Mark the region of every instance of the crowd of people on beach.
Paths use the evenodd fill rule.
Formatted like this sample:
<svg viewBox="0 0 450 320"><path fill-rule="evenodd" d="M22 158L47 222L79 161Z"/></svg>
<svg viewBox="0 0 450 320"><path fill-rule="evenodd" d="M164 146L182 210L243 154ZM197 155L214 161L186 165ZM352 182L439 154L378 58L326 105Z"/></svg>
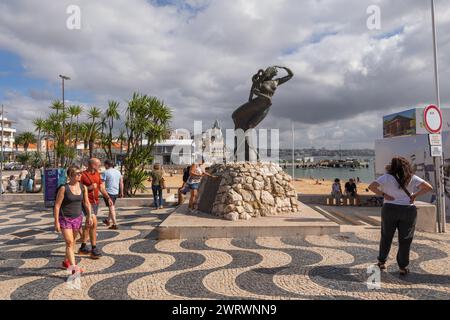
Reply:
<svg viewBox="0 0 450 320"><path fill-rule="evenodd" d="M107 159L104 163L105 171L101 176L99 169L101 163L99 159L94 158L89 160L86 170L82 170L77 166L71 166L67 171L68 182L58 189L54 210L54 223L56 231L62 233L66 245L65 258L62 264L63 268L77 272L84 272L77 265L75 257L75 246L79 236L81 244L77 255L98 259L103 255L97 246L97 235L99 200L100 193L109 211L108 217L102 222L112 230L118 230L115 205L117 199L124 196L123 178L119 170L115 169L113 163ZM411 164L404 158L398 157L393 159L390 165L386 169L386 174L370 184L368 189L378 196L383 198L384 202L381 214L381 236L378 260L377 266L382 270L386 270L386 263L395 233L398 229L399 245L397 260L401 275L407 275L409 262L410 250L414 235L417 218L417 209L414 205L416 198L431 191L432 185L415 175ZM183 184L178 190L178 204L183 203L185 195L190 191L189 208L189 213L193 213L197 210L198 193L202 178L206 176L215 177L206 172L202 161L185 168L183 174ZM158 209L163 208L163 191L165 187L165 172L160 164L155 164L149 174L149 180L152 186L154 208ZM340 180L336 179L332 186L332 196L340 200L343 195L351 198L358 199L357 181L352 178L345 185L343 190ZM87 244L89 239L90 249Z"/></svg>

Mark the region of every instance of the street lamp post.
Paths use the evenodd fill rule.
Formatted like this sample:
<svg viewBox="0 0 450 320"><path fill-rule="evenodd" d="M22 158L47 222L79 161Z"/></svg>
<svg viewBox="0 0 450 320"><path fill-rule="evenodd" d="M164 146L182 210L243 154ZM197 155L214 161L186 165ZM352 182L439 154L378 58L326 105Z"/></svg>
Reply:
<svg viewBox="0 0 450 320"><path fill-rule="evenodd" d="M3 171L4 151L4 107L2 103L1 112L2 119L1 124L1 152L0 171L0 185L1 183L0 190L0 198L3 198L4 187L3 182Z"/></svg>
<svg viewBox="0 0 450 320"><path fill-rule="evenodd" d="M61 75L58 76L62 79L62 99L63 107L62 112L63 116L62 129L62 141L65 147L65 141L66 143L65 136L65 80L71 80L71 78L67 76ZM66 161L65 160L64 154L62 157L62 162Z"/></svg>
<svg viewBox="0 0 450 320"><path fill-rule="evenodd" d="M445 201L445 197L443 185L443 157L434 157L435 177L437 193L437 205L439 228L439 232L446 233L446 222ZM440 109L441 105L440 94L439 71L438 58L437 35L436 29L435 10L435 4L434 0L431 0L431 9L432 25L433 43L434 65L434 80L435 84L436 106Z"/></svg>
<svg viewBox="0 0 450 320"><path fill-rule="evenodd" d="M292 121L292 179L295 180L295 131L294 124Z"/></svg>

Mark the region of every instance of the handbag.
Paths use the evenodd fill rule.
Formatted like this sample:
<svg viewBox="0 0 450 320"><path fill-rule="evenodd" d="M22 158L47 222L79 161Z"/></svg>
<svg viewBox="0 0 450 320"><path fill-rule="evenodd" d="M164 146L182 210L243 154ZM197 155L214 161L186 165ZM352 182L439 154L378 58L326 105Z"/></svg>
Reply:
<svg viewBox="0 0 450 320"><path fill-rule="evenodd" d="M160 183L161 189L164 189L162 190L166 189L165 179L162 177L160 179Z"/></svg>
<svg viewBox="0 0 450 320"><path fill-rule="evenodd" d="M406 187L401 184L400 180L397 176L393 175L393 176L401 188L408 196L412 201L412 195Z"/></svg>

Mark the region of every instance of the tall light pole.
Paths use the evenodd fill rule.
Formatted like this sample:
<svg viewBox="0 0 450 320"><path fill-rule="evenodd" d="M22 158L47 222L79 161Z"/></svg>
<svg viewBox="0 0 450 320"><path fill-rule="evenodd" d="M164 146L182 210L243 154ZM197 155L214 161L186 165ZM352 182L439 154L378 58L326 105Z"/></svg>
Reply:
<svg viewBox="0 0 450 320"><path fill-rule="evenodd" d="M443 185L443 157L434 157L435 177L437 193L437 205L439 228L439 232L446 233L446 223L445 200L445 195ZM432 31L433 37L434 70L435 93L436 97L436 104L439 110L441 106L440 93L439 70L438 57L437 34L436 30L435 9L435 4L434 0L431 0Z"/></svg>
<svg viewBox="0 0 450 320"><path fill-rule="evenodd" d="M3 198L4 187L3 182L3 171L4 151L4 107L2 103L1 110L1 114L2 118L1 125L1 153L0 172L0 181L1 185L0 188L1 189L0 194L0 198Z"/></svg>
<svg viewBox="0 0 450 320"><path fill-rule="evenodd" d="M292 179L295 180L295 130L293 121L291 125L292 127L292 161Z"/></svg>
<svg viewBox="0 0 450 320"><path fill-rule="evenodd" d="M62 80L62 99L63 107L62 112L63 116L62 131L62 141L65 147L65 141L66 143L65 136L65 80L71 80L70 77L62 75L59 75L59 76ZM65 160L64 154L62 157L62 162L66 161Z"/></svg>

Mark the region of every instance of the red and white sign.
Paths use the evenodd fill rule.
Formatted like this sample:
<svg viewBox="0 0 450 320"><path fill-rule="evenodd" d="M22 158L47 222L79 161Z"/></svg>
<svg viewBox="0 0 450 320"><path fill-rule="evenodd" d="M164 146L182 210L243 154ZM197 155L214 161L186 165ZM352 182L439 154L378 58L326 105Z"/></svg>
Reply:
<svg viewBox="0 0 450 320"><path fill-rule="evenodd" d="M443 119L441 111L437 106L433 105L431 105L426 108L424 112L424 120L425 126L429 133L434 134L440 133L442 129L443 123Z"/></svg>

